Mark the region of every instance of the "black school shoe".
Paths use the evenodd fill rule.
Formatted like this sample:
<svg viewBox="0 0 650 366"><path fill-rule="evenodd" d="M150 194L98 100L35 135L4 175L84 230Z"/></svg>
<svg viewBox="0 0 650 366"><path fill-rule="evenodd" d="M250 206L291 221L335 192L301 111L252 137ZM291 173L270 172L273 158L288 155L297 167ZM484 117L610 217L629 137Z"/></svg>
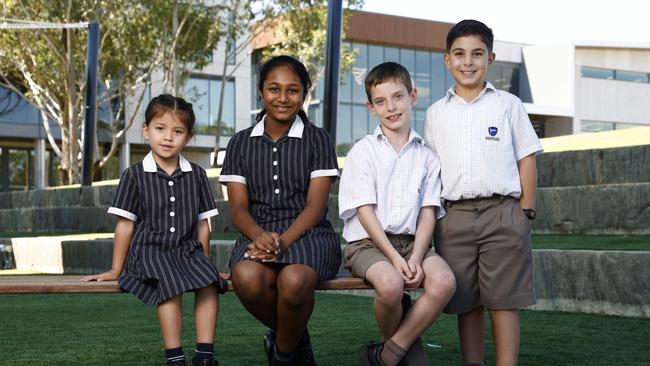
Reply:
<svg viewBox="0 0 650 366"><path fill-rule="evenodd" d="M295 350L293 361L295 366L319 366L315 358L311 344L310 337L306 328L305 331ZM276 333L274 330L268 329L264 336L264 347L269 365L271 365L271 361L273 357L273 353L276 337Z"/></svg>
<svg viewBox="0 0 650 366"><path fill-rule="evenodd" d="M192 366L219 366L219 365L218 361L213 358L204 358L200 360L199 360L195 357L194 357L191 362Z"/></svg>
<svg viewBox="0 0 650 366"><path fill-rule="evenodd" d="M387 366L381 361L380 356L381 352L385 344L381 343L370 342L361 346L358 351L358 358L360 366Z"/></svg>

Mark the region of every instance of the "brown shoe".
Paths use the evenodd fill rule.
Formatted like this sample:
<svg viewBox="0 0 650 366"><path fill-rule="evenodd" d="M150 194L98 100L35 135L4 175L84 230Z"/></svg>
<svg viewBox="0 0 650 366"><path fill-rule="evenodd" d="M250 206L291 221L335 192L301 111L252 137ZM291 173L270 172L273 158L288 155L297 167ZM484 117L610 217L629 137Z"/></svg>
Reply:
<svg viewBox="0 0 650 366"><path fill-rule="evenodd" d="M359 363L360 366L387 366L380 360L380 355L384 345L383 343L370 342L361 346L358 351Z"/></svg>

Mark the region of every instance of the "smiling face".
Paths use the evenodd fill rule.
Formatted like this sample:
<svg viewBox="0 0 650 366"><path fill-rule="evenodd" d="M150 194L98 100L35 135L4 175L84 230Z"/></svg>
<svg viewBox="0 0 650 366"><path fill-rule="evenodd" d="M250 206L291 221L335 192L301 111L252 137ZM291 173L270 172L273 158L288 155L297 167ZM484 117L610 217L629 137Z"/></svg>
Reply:
<svg viewBox="0 0 650 366"><path fill-rule="evenodd" d="M266 121L273 123L292 123L300 110L304 99L303 87L300 78L292 68L286 65L281 65L268 72L262 86L260 91L266 114Z"/></svg>
<svg viewBox="0 0 650 366"><path fill-rule="evenodd" d="M485 81L488 69L494 60L495 54L489 52L486 44L482 42L480 36L470 35L459 37L454 40L449 52L444 55L446 68L451 72L456 84L456 93L461 96L477 96L485 86Z"/></svg>
<svg viewBox="0 0 650 366"><path fill-rule="evenodd" d="M148 125L143 125L143 135L148 141L155 160L159 165L171 163L176 164L178 156L185 145L189 142L191 135L188 130L186 124L179 120L173 112L167 112L158 115L151 120Z"/></svg>
<svg viewBox="0 0 650 366"><path fill-rule="evenodd" d="M389 80L376 85L371 88L371 101L367 102L368 107L372 114L378 118L384 132L384 134L391 132L400 133L408 133L410 129L410 114L412 106L417 102L417 94L415 88L409 93L406 87L403 83L393 80Z"/></svg>

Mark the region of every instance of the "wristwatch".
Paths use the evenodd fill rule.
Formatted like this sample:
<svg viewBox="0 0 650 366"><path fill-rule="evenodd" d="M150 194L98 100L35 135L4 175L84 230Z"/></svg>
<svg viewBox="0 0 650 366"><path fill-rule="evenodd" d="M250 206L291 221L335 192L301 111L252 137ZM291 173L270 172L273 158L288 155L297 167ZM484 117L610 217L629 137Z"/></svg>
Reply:
<svg viewBox="0 0 650 366"><path fill-rule="evenodd" d="M524 213L527 217L530 220L534 220L536 217L536 212L535 210L531 208L526 208L528 209L522 209Z"/></svg>

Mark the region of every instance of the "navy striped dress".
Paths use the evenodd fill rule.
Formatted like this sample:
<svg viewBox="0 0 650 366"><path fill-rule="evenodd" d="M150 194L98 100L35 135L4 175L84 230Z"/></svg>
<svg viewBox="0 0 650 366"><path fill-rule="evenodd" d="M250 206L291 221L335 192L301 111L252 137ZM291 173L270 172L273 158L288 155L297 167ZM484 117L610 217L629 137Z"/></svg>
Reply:
<svg viewBox="0 0 650 366"><path fill-rule="evenodd" d="M197 222L218 214L215 201L212 195L205 170L180 156L179 161L180 167L170 176L156 165L151 152L140 162L123 171L113 203L107 212L135 221L134 230L124 270L118 281L120 287L133 294L146 304L155 305L186 291L206 287L215 282L220 293L228 288L218 274L217 268L203 252L202 244L196 237Z"/></svg>
<svg viewBox="0 0 650 366"><path fill-rule="evenodd" d="M254 126L239 132L232 137L228 145L224 163L220 178L220 183L237 182L246 184L249 197L249 209L254 219L264 230L281 234L289 227L306 206L308 188L312 178L324 176L339 177L339 171L335 152L331 140L325 131L297 117L288 133L275 142L264 131L264 119ZM341 259L339 240L330 223L324 218L319 224L308 230L283 252L277 262L288 264L304 264L313 268L317 273L320 281L331 279L338 271ZM244 255L251 240L242 235L236 242L230 260L231 271L236 263L245 259Z"/></svg>

